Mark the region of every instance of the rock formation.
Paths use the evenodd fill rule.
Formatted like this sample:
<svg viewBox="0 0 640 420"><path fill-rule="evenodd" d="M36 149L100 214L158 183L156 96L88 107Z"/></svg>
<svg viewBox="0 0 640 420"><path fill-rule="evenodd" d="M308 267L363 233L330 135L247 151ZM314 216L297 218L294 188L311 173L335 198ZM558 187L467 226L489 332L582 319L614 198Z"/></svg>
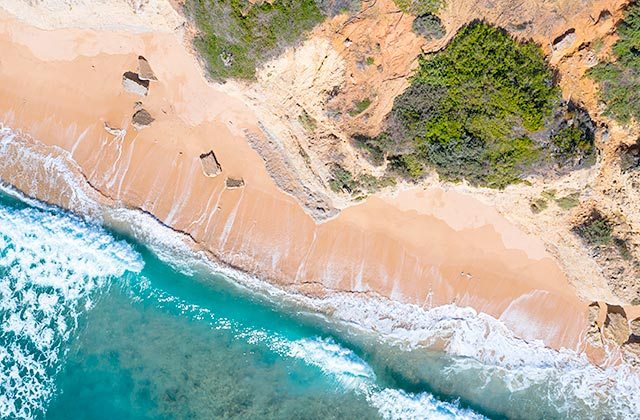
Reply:
<svg viewBox="0 0 640 420"><path fill-rule="evenodd" d="M611 340L620 346L628 340L630 332L625 310L623 307L616 305L611 305L607 304L607 312L604 324L603 333L605 338Z"/></svg>
<svg viewBox="0 0 640 420"><path fill-rule="evenodd" d="M208 177L215 177L222 172L222 168L214 152L210 151L207 153L201 154L200 157L203 173Z"/></svg>
<svg viewBox="0 0 640 420"><path fill-rule="evenodd" d="M127 91L141 96L145 96L148 94L149 86L149 81L140 79L139 75L132 72L128 71L123 74L122 81L123 88Z"/></svg>
<svg viewBox="0 0 640 420"><path fill-rule="evenodd" d="M146 81L156 81L158 80L145 57L139 55L138 60L138 69L139 79Z"/></svg>
<svg viewBox="0 0 640 420"><path fill-rule="evenodd" d="M149 112L144 109L139 109L132 117L132 124L135 129L139 130L143 128L147 127L155 120L149 113Z"/></svg>
<svg viewBox="0 0 640 420"><path fill-rule="evenodd" d="M240 188L244 187L245 183L243 179L241 178L235 178L229 177L225 179L225 184L228 189L233 189Z"/></svg>

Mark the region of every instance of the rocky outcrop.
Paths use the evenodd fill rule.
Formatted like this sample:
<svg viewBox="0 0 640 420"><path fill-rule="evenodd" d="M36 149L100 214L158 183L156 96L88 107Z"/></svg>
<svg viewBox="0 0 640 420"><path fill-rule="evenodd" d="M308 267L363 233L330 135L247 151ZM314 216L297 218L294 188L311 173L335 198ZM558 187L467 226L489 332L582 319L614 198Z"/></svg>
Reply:
<svg viewBox="0 0 640 420"><path fill-rule="evenodd" d="M122 81L123 88L128 92L142 96L147 96L149 89L149 81L141 79L138 74L130 71L128 71L123 74Z"/></svg>
<svg viewBox="0 0 640 420"><path fill-rule="evenodd" d="M132 117L132 124L136 130L140 130L144 128L149 126L155 120L149 113L149 112L144 109L139 109Z"/></svg>
<svg viewBox="0 0 640 420"><path fill-rule="evenodd" d="M203 172L205 176L210 177L215 177L222 172L222 168L213 150L208 152L200 155L200 160L202 167Z"/></svg>
<svg viewBox="0 0 640 420"><path fill-rule="evenodd" d="M603 336L619 345L621 345L628 340L630 333L628 322L624 308L620 306L607 304L607 310L603 330Z"/></svg>
<svg viewBox="0 0 640 420"><path fill-rule="evenodd" d="M602 347L602 341L601 330L598 321L600 310L600 304L597 302L592 302L588 308L588 321L589 325L586 334L587 339L591 345Z"/></svg>
<svg viewBox="0 0 640 420"><path fill-rule="evenodd" d="M241 188L245 186L245 181L241 178L235 178L229 177L225 179L225 184L228 189L234 189Z"/></svg>
<svg viewBox="0 0 640 420"><path fill-rule="evenodd" d="M138 71L140 80L152 81L156 81L158 80L146 58L142 56L138 56Z"/></svg>

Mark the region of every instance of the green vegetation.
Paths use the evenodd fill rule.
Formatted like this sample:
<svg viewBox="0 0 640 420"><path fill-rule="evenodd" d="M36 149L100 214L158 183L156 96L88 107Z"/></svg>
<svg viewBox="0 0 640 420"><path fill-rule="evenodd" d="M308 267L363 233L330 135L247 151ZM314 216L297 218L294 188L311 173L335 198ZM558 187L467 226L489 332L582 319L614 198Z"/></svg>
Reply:
<svg viewBox="0 0 640 420"><path fill-rule="evenodd" d="M553 76L546 64L539 48L532 43L520 44L500 29L481 23L476 23L462 29L446 49L430 58L424 57L409 89L394 102L391 125L399 128L400 137L394 141L410 151L411 159L434 167L443 179L455 181L465 179L473 184L501 188L520 179L521 173L539 157L538 146L525 134L543 128L544 121L559 102L558 90L553 86Z"/></svg>
<svg viewBox="0 0 640 420"><path fill-rule="evenodd" d="M420 16L416 17L412 25L412 28L414 32L425 37L425 38L429 40L442 38L446 33L444 28L441 23L440 19L436 16L430 13L428 13Z"/></svg>
<svg viewBox="0 0 640 420"><path fill-rule="evenodd" d="M306 131L310 132L314 132L316 130L317 126L317 121L312 117L305 111L304 111L299 115L298 119L299 121Z"/></svg>
<svg viewBox="0 0 640 420"><path fill-rule="evenodd" d="M352 193L356 190L357 184L352 173L338 165L336 165L332 171L332 178L329 182L330 188L335 192L340 192L344 191L348 193Z"/></svg>
<svg viewBox="0 0 640 420"><path fill-rule="evenodd" d="M366 64L369 65L369 66L374 64L375 62L375 61L374 57L370 56L366 58Z"/></svg>
<svg viewBox="0 0 640 420"><path fill-rule="evenodd" d="M556 198L556 202L559 207L565 210L572 209L580 204L580 192L575 192L562 197Z"/></svg>
<svg viewBox="0 0 640 420"><path fill-rule="evenodd" d="M613 240L613 227L609 220L608 220L600 213L594 209L587 219L581 224L574 228L574 231L590 245L597 247L606 246L611 244Z"/></svg>
<svg viewBox="0 0 640 420"><path fill-rule="evenodd" d="M537 214L545 210L548 206L548 201L543 198L537 198L532 201L530 205L532 212Z"/></svg>
<svg viewBox="0 0 640 420"><path fill-rule="evenodd" d="M570 106L566 112L565 118L559 125L550 137L550 150L556 160L564 162L572 160L584 161L592 163L595 159L594 138L595 127L588 115L584 110Z"/></svg>
<svg viewBox="0 0 640 420"><path fill-rule="evenodd" d="M349 111L349 115L353 117L354 117L360 114L366 110L371 104L371 100L369 98L365 98L365 99L358 101L354 102L354 107Z"/></svg>
<svg viewBox="0 0 640 420"><path fill-rule="evenodd" d="M365 193L372 193L382 188L396 185L395 178L388 176L378 177L368 174L363 174L356 177L349 171L338 165L334 165L332 172L332 178L329 183L330 188L336 193L345 192L363 199Z"/></svg>
<svg viewBox="0 0 640 420"><path fill-rule="evenodd" d="M394 0L394 2L399 9L403 12L412 14L418 16L430 13L434 13L439 9L443 2L443 0Z"/></svg>
<svg viewBox="0 0 640 420"><path fill-rule="evenodd" d="M600 83L600 97L606 106L605 113L617 119L621 122L626 123L633 119L640 122L640 3L634 3L628 7L624 19L617 28L619 39L613 46L613 61L601 63L590 70L589 74Z"/></svg>
<svg viewBox="0 0 640 420"><path fill-rule="evenodd" d="M300 40L304 33L310 30L324 18L322 11L315 0L279 0L272 3L252 4L247 0L187 0L185 4L186 14L195 20L200 33L195 40L195 46L205 60L211 77L220 80L230 77L248 79L254 78L256 67L266 60L279 54L287 47L293 45Z"/></svg>
<svg viewBox="0 0 640 420"><path fill-rule="evenodd" d="M593 124L585 111L561 102L559 90L554 84L554 76L539 47L531 42L520 43L500 29L481 22L475 22L461 30L444 50L433 55L421 57L419 67L408 89L396 99L384 132L375 138L364 137L356 140L367 152L376 165L387 159L391 170L400 175L415 180L422 177L428 167L434 168L442 179L456 182L465 180L473 185L503 188L510 184L520 182L526 174L531 172L534 165L547 165L556 161L569 169L593 156Z"/></svg>

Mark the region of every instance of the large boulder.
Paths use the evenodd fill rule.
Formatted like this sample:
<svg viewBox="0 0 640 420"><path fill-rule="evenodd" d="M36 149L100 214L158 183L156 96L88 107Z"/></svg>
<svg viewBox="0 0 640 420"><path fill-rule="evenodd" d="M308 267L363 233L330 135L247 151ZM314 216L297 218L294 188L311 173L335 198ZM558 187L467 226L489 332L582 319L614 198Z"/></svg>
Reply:
<svg viewBox="0 0 640 420"><path fill-rule="evenodd" d="M138 60L138 65L139 77L141 80L152 81L156 81L158 80L145 57L139 55Z"/></svg>
<svg viewBox="0 0 640 420"><path fill-rule="evenodd" d="M212 150L207 153L201 154L200 157L203 173L208 177L214 177L218 175L222 172L221 166L214 152Z"/></svg>
<svg viewBox="0 0 640 420"><path fill-rule="evenodd" d="M147 127L155 120L149 113L149 112L144 109L139 109L132 117L132 124L135 129L139 130L143 128Z"/></svg>
<svg viewBox="0 0 640 420"><path fill-rule="evenodd" d="M140 79L138 74L128 71L123 74L122 80L123 88L127 91L141 96L145 96L148 94L149 86L149 81Z"/></svg>
<svg viewBox="0 0 640 420"><path fill-rule="evenodd" d="M620 306L607 304L607 312L603 329L603 334L607 339L612 341L619 345L621 345L628 341L630 333L629 325L624 308Z"/></svg>
<svg viewBox="0 0 640 420"><path fill-rule="evenodd" d="M244 187L245 183L243 179L241 178L236 178L228 177L225 182L226 187L229 189L233 189L240 188Z"/></svg>

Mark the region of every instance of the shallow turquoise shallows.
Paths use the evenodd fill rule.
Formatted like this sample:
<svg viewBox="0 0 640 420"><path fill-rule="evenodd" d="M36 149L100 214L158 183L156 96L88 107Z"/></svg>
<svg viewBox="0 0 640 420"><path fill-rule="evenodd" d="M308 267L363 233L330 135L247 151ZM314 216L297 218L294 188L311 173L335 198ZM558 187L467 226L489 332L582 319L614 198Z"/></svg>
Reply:
<svg viewBox="0 0 640 420"><path fill-rule="evenodd" d="M44 417L54 419L196 418L368 418L401 416L408 408L416 415L416 408L403 407L403 400L422 403L421 415L474 416L474 412L455 403L439 401L428 394L414 395L384 385L385 372L377 372L348 344L334 336L328 323L303 313L292 314L238 288L221 275L184 275L160 260L145 247L58 210L43 206L33 207L4 194L0 200L0 256L2 328L0 356L2 392L0 410L5 417Z"/></svg>
<svg viewBox="0 0 640 420"><path fill-rule="evenodd" d="M312 313L298 306L241 288L234 280L200 268L190 269L124 234L112 231L51 207L23 198L5 188L0 196L0 418L96 419L187 418L325 419L404 418L627 418L640 408L638 377L626 368L597 369L571 351L556 352L515 338L500 322L453 305L423 312L417 306L395 330L399 335L382 341L380 337ZM403 333L435 344L448 342L446 352L404 345ZM382 316L376 325L384 326L389 320Z"/></svg>

